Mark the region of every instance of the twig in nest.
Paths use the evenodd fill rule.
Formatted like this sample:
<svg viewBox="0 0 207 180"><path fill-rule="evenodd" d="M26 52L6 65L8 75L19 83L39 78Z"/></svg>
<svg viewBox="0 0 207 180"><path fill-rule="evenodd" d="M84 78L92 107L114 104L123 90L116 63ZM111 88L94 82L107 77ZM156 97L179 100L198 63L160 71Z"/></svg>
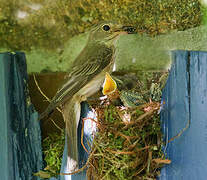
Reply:
<svg viewBox="0 0 207 180"><path fill-rule="evenodd" d="M190 123L190 119L189 119L186 125L177 135L173 137L169 140L168 141L167 143L169 143L173 141L175 139L181 136L185 130L186 131L189 127Z"/></svg>
<svg viewBox="0 0 207 180"><path fill-rule="evenodd" d="M94 122L98 125L100 125L100 123L96 120L94 118L86 117L88 118L83 118L83 121L88 120L90 120Z"/></svg>
<svg viewBox="0 0 207 180"><path fill-rule="evenodd" d="M171 162L172 161L168 159L164 159L158 158L156 159L152 159L152 161L158 164L170 164Z"/></svg>
<svg viewBox="0 0 207 180"><path fill-rule="evenodd" d="M168 144L177 138L181 136L184 132L185 131L189 128L190 124L190 119L189 119L186 125L177 135L173 137L169 140L167 142L165 146L165 148L164 152L166 151ZM166 163L164 164L169 164L167 162L168 162L167 160ZM170 163L171 163L170 159L169 162ZM164 158L164 153L163 155Z"/></svg>
<svg viewBox="0 0 207 180"><path fill-rule="evenodd" d="M142 148L137 149L139 148L136 148L136 151L115 151L108 148L105 150L114 154L138 154L136 153L150 148L150 146L146 146Z"/></svg>
<svg viewBox="0 0 207 180"><path fill-rule="evenodd" d="M146 149L148 149L152 146L146 146L142 148L137 149L139 148L136 149L137 152L142 151Z"/></svg>
<svg viewBox="0 0 207 180"><path fill-rule="evenodd" d="M115 134L115 138L116 137L120 136L124 138L130 143L131 143L130 139L133 138L133 137L128 136L123 134L123 133L120 132L116 132ZM136 137L134 135L135 139Z"/></svg>
<svg viewBox="0 0 207 180"><path fill-rule="evenodd" d="M125 129L129 128L129 127L143 119L149 116L152 116L153 114L157 109L152 108L154 109L149 110L151 111L146 112L143 114L139 116L140 117L135 120L125 124L127 125L123 128Z"/></svg>
<svg viewBox="0 0 207 180"><path fill-rule="evenodd" d="M88 151L83 142L84 128L84 123L86 120L90 120L96 123L96 124L100 124L93 118L87 117L88 118L84 118L82 119L82 123L81 136L81 144L85 151L88 153Z"/></svg>
<svg viewBox="0 0 207 180"><path fill-rule="evenodd" d="M148 161L147 168L146 172L149 173L150 169L150 167L152 159L152 151L149 151L148 154Z"/></svg>
<svg viewBox="0 0 207 180"><path fill-rule="evenodd" d="M84 120L88 118L84 118L82 121L82 125L81 134L81 144L85 151L88 153L88 151L85 146L83 142L84 128Z"/></svg>
<svg viewBox="0 0 207 180"><path fill-rule="evenodd" d="M55 122L52 118L49 118L56 127L57 128L62 132L63 131Z"/></svg>
<svg viewBox="0 0 207 180"><path fill-rule="evenodd" d="M134 154L136 154L136 152L132 151L127 151L129 152L125 151L127 152L121 151L115 151L108 148L106 149L109 153L110 152L114 154L129 154L127 155L131 154L129 155Z"/></svg>
<svg viewBox="0 0 207 180"><path fill-rule="evenodd" d="M82 119L82 123L81 136L81 144L85 151L88 153L88 151L85 146L83 142L84 128L84 121L86 120L90 120L96 123L99 123L97 121L92 118L88 117L89 118L84 118Z"/></svg>
<svg viewBox="0 0 207 180"><path fill-rule="evenodd" d="M135 177L139 174L147 167L148 163L146 160L146 162L141 169L131 176L134 177Z"/></svg>
<svg viewBox="0 0 207 180"><path fill-rule="evenodd" d="M142 104L138 106L129 108L133 110L134 111L130 114L133 115L137 113L136 110L144 109L145 108L152 105L153 102L149 102L149 103Z"/></svg>
<svg viewBox="0 0 207 180"><path fill-rule="evenodd" d="M106 179L104 178L107 177L109 173L113 171L113 169L114 169L116 168L112 166L111 169L109 169L101 179L102 180Z"/></svg>

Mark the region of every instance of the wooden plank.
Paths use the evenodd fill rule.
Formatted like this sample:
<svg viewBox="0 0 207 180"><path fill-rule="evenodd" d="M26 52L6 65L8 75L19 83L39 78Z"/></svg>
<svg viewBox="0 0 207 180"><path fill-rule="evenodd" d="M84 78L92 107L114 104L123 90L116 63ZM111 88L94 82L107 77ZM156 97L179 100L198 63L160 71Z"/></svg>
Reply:
<svg viewBox="0 0 207 180"><path fill-rule="evenodd" d="M206 154L207 146L207 52L190 52L190 105L191 125L189 131L189 136L187 144L189 148L186 148L186 156L188 156L188 167L193 169L192 174L191 172L188 179L207 179L207 158Z"/></svg>
<svg viewBox="0 0 207 180"><path fill-rule="evenodd" d="M174 62L171 68L169 77L165 87L163 91L163 100L165 103L161 112L161 120L163 124L163 132L165 136L165 143L171 138L177 135L186 125L188 121L189 117L188 85L188 81L189 75L187 67L188 57L188 52L184 51L176 51L172 53L172 57ZM167 145L164 149L166 151L167 157L173 162L169 166L165 166L162 170L161 177L160 179L169 180L179 179L181 177L183 169L183 161L184 153L183 149L185 149L184 143L185 139L184 132L183 135L173 141Z"/></svg>
<svg viewBox="0 0 207 180"><path fill-rule="evenodd" d="M1 100L0 109L1 118L0 125L0 139L1 137L0 151L2 159L1 160L0 167L1 179L10 180L17 180L40 179L36 177L33 177L33 173L41 169L43 164L42 160L40 128L38 120L38 116L29 100L29 96L27 86L27 82L28 78L27 76L26 61L24 53L19 52L14 54L10 53L6 53L0 54L0 78L1 82L0 95L0 102Z"/></svg>
<svg viewBox="0 0 207 180"><path fill-rule="evenodd" d="M161 113L161 120L163 124L163 130L166 142L171 138L175 136L185 128L190 120L190 126L178 137L168 144L165 148L167 156L172 162L171 164L164 167L161 172L160 180L176 180L180 179L185 180L206 179L207 175L207 159L206 155L207 141L207 135L206 131L207 127L207 116L206 112L207 102L207 52L198 52L176 51L172 54L174 60L166 86L163 92L163 99L165 104Z"/></svg>
<svg viewBox="0 0 207 180"><path fill-rule="evenodd" d="M1 122L0 129L0 151L1 157L0 166L0 170L1 178L7 180L7 179L11 179L12 180L13 168L9 168L10 163L12 158L11 153L9 150L9 148L11 145L11 139L9 135L8 127L9 125L8 121L10 112L9 106L10 106L8 98L8 91L9 87L7 81L9 79L10 75L9 73L10 69L11 56L8 54L0 54L0 83L1 81L0 90L0 113L1 117L0 124ZM7 61L4 60L6 59Z"/></svg>

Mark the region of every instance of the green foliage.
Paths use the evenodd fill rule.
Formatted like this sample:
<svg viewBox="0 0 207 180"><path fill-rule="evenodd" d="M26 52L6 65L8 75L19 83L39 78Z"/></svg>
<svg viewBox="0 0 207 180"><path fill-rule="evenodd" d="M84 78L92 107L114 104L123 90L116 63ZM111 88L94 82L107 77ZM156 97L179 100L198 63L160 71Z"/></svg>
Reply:
<svg viewBox="0 0 207 180"><path fill-rule="evenodd" d="M201 8L202 16L202 24L207 25L207 7L206 6L202 6Z"/></svg>
<svg viewBox="0 0 207 180"><path fill-rule="evenodd" d="M64 148L65 138L63 131L61 134L53 133L55 134L49 134L47 138L44 139L42 145L44 157L44 159L47 165L45 169L45 170L50 172L51 176L55 176L58 174L59 174L61 166L63 153Z"/></svg>

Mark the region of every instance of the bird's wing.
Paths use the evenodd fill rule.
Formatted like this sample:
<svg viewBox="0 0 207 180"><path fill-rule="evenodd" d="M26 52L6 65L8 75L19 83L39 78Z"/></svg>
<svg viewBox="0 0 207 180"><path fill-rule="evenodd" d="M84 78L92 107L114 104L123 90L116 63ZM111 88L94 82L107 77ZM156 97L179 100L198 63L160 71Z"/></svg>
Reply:
<svg viewBox="0 0 207 180"><path fill-rule="evenodd" d="M109 65L112 59L113 51L113 49L111 49L109 54L108 51L105 57L103 54L98 54L97 56L96 52L93 57L88 57L91 59L86 59L85 63L77 65L77 62L75 67L74 65L71 72L69 75L68 79L64 85L62 87L56 94L45 111L41 114L39 119L41 119L51 113L55 108L69 99L92 79L98 74L108 65ZM106 53L107 52L102 52L102 53ZM109 51L109 49L106 50ZM101 53L100 51L98 52Z"/></svg>
<svg viewBox="0 0 207 180"><path fill-rule="evenodd" d="M64 101L70 98L79 90L83 87L94 77L101 71L100 64L95 62L89 64L87 63L84 64L79 67L75 67L70 74L67 81L62 87L59 91L58 89L58 91L53 99L54 103L62 104Z"/></svg>

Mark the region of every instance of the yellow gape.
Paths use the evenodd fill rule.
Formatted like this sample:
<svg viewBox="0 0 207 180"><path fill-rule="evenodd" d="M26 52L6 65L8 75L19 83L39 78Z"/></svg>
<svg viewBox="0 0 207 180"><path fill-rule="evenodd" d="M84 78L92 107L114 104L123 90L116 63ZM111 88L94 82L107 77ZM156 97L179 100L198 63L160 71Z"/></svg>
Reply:
<svg viewBox="0 0 207 180"><path fill-rule="evenodd" d="M104 80L102 93L105 95L108 95L114 92L115 92L115 91L117 88L116 82L113 80L109 73L106 72L105 76L105 80Z"/></svg>

